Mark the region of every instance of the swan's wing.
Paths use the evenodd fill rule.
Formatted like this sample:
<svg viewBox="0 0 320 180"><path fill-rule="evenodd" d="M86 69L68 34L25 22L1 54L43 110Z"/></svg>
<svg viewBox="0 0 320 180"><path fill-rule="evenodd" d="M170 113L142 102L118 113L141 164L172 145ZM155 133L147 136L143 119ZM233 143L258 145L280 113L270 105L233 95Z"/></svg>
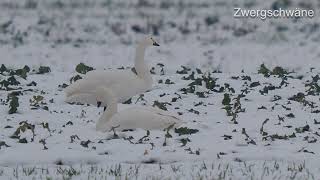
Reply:
<svg viewBox="0 0 320 180"><path fill-rule="evenodd" d="M95 80L100 79L106 83L113 83L121 81L128 81L136 78L136 73L135 75L132 71L126 70L120 70L114 71L110 70L110 71L105 70L105 71L98 70L96 71L92 71L88 72L84 78L82 79L87 80Z"/></svg>
<svg viewBox="0 0 320 180"><path fill-rule="evenodd" d="M185 122L182 121L182 120L174 116L169 114L157 113L162 119L163 123L164 121L165 127L166 128L167 128L171 125L173 125L173 127L178 127Z"/></svg>
<svg viewBox="0 0 320 180"><path fill-rule="evenodd" d="M174 116L174 114L168 111L160 110L162 109L151 107L147 107L143 106L139 108L144 110L142 111L150 111L148 112L153 113L165 116L172 117L176 119L178 119L178 118Z"/></svg>
<svg viewBox="0 0 320 180"><path fill-rule="evenodd" d="M85 93L93 93L100 83L101 85L102 83L101 77L96 79L81 79L73 83L66 88L65 91L67 97L72 96L72 95L80 93L80 94Z"/></svg>
<svg viewBox="0 0 320 180"><path fill-rule="evenodd" d="M181 123L180 119L177 118L166 113L162 114L151 110L153 109L138 107L136 107L132 108L126 109L114 115L109 122L109 127L113 126L113 127L121 125L118 129L122 130L125 129L135 129L139 128L147 130L157 129L161 129L161 130L166 128L173 124L175 124L175 126L179 126Z"/></svg>
<svg viewBox="0 0 320 180"><path fill-rule="evenodd" d="M134 95L141 92L145 91L147 87L144 82L144 81L137 77L133 72L129 71L110 71L112 72L106 71L107 72L101 71L90 71L86 77L77 81L65 89L66 97L70 97L77 94L95 94L96 88L99 86L104 86L111 89L115 92L119 102L125 101ZM88 102L87 100L79 98L82 96L75 96L78 98L69 98L72 99L79 99L83 103L93 104L92 103L96 104L95 98L87 98Z"/></svg>
<svg viewBox="0 0 320 180"><path fill-rule="evenodd" d="M86 73L86 75L82 78L85 79L97 79L103 77L107 77L107 78L111 76L113 75L111 74L115 74L119 72L111 70L93 70L95 71L90 71Z"/></svg>
<svg viewBox="0 0 320 180"><path fill-rule="evenodd" d="M174 123L175 123L174 127L177 127L185 123L184 121L174 115L173 113L156 108L150 107L143 107L144 111L147 111L154 114L158 115L158 118L165 122L167 123L165 124L170 124L170 125Z"/></svg>
<svg viewBox="0 0 320 180"><path fill-rule="evenodd" d="M119 75L120 73L119 72L109 71L101 71L95 70L97 71L91 71L86 74L83 78L73 83L65 89L65 92L67 96L70 96L77 93L91 93L95 91L96 87L101 86L99 85L111 86L119 79L114 76L121 76Z"/></svg>

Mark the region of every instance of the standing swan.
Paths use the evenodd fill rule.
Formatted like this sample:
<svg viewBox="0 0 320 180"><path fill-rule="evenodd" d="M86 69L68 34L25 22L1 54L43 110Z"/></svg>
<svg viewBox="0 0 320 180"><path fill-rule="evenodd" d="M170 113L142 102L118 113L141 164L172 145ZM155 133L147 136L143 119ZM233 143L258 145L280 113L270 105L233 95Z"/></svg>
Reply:
<svg viewBox="0 0 320 180"><path fill-rule="evenodd" d="M113 127L117 130L131 129L135 129L139 128L147 130L158 129L162 130L169 127L170 125L174 124L174 128L182 124L181 120L173 116L162 110L154 108L148 107L135 107L126 109L122 111L118 112L117 107L117 101L116 97L113 92L109 89L104 87L98 87L96 91L97 97L96 96L98 107L100 103L108 105L103 114L99 119L96 125L96 130L104 132L112 130Z"/></svg>
<svg viewBox="0 0 320 180"><path fill-rule="evenodd" d="M142 93L152 88L152 78L148 68L144 60L145 49L149 46L158 46L160 45L149 36L139 43L136 49L135 61L135 65L136 74L130 70L124 71L116 70L118 71L92 71L88 72L84 78L77 81L69 86L65 89L66 97L66 102L77 102L89 104L96 104L96 98L95 91L97 86L103 86L108 88L115 92L115 95L119 102L124 102L133 96L139 93ZM106 104L101 104L104 106Z"/></svg>

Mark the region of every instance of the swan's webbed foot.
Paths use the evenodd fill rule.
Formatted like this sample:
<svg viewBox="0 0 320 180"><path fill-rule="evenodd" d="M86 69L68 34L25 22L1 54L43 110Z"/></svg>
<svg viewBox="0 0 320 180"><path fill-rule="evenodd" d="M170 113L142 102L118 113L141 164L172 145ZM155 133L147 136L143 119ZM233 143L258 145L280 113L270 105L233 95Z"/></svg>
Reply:
<svg viewBox="0 0 320 180"><path fill-rule="evenodd" d="M100 107L102 103L101 101L97 101L97 107Z"/></svg>

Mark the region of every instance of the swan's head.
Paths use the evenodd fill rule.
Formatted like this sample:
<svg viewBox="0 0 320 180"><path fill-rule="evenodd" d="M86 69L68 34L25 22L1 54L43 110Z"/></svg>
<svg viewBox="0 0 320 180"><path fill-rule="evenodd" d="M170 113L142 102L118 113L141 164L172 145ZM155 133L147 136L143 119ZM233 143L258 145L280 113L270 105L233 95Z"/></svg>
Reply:
<svg viewBox="0 0 320 180"><path fill-rule="evenodd" d="M96 99L98 107L103 103L104 104L109 105L113 103L115 103L116 99L115 95L114 94L111 89L104 87L100 86L96 88Z"/></svg>
<svg viewBox="0 0 320 180"><path fill-rule="evenodd" d="M160 46L152 37L148 37L144 39L141 43L142 44L145 46Z"/></svg>

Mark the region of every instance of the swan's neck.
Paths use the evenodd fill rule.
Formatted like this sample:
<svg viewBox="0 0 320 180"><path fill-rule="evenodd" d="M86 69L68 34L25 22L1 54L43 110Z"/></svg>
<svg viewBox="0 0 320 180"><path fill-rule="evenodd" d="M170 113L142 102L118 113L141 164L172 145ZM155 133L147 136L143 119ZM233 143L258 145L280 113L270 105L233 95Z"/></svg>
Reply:
<svg viewBox="0 0 320 180"><path fill-rule="evenodd" d="M104 112L103 116L106 121L109 121L114 114L117 113L118 109L117 106L117 102L113 102L112 104L108 104L107 107L106 111Z"/></svg>
<svg viewBox="0 0 320 180"><path fill-rule="evenodd" d="M117 113L117 111L118 111L116 98L112 98L110 101L106 101L109 103L107 103L107 107L106 109L98 121L96 125L97 129L102 129L100 128L104 129L105 124L111 119L113 115Z"/></svg>
<svg viewBox="0 0 320 180"><path fill-rule="evenodd" d="M138 77L139 77L145 80L145 81L152 82L151 76L149 71L147 65L146 65L144 60L145 52L146 47L143 45L139 44L136 50L135 61L135 69L137 73Z"/></svg>

